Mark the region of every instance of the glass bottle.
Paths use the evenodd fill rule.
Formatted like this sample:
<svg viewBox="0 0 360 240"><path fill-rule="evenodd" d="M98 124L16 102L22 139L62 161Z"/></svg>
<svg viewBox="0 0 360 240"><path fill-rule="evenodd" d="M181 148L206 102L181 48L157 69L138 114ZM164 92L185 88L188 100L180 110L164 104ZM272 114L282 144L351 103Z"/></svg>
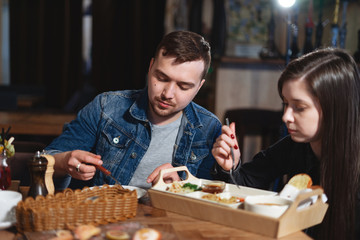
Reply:
<svg viewBox="0 0 360 240"><path fill-rule="evenodd" d="M46 174L48 160L43 156L40 153L40 151L37 151L35 155L32 159L30 159L28 163L30 174L30 189L28 195L34 198L39 195L46 196L48 193L45 183L45 172Z"/></svg>
<svg viewBox="0 0 360 240"><path fill-rule="evenodd" d="M11 172L10 167L7 162L7 157L5 147L2 153L1 152L0 161L0 189L4 190L8 188L11 184Z"/></svg>

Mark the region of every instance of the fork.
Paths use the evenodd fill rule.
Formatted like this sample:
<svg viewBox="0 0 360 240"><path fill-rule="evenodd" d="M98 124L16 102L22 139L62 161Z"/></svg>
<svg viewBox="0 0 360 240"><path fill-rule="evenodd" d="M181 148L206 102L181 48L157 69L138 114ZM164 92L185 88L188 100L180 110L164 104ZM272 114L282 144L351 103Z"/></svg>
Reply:
<svg viewBox="0 0 360 240"><path fill-rule="evenodd" d="M230 172L230 175L231 179L236 186L236 187L240 189L240 187L237 183L233 175L233 169L235 166L235 159L234 154L233 147L231 147L230 150L233 163L233 164L229 172ZM226 118L226 125L228 126L230 125L229 120L230 119Z"/></svg>

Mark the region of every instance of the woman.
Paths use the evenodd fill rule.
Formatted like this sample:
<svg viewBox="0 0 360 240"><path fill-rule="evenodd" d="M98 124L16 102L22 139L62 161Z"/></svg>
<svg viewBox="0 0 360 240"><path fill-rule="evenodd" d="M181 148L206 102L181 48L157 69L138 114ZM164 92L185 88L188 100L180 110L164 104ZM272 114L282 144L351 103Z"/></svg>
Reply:
<svg viewBox="0 0 360 240"><path fill-rule="evenodd" d="M314 184L322 186L328 198L329 207L323 222L308 233L318 239L350 239L359 238L359 210L360 145L360 80L359 71L355 62L349 54L340 49L323 49L310 53L292 61L282 73L278 82L278 90L284 105L283 119L288 129L289 135L267 149L257 154L251 162L240 165L240 152L235 136L235 123L222 127L222 133L214 144L212 151L217 163L214 169L214 177L230 182L229 173L232 163L230 148L234 148L235 160L235 166L234 176L237 183L253 187L267 189L275 179L286 174L290 177L298 173L306 173L311 176Z"/></svg>

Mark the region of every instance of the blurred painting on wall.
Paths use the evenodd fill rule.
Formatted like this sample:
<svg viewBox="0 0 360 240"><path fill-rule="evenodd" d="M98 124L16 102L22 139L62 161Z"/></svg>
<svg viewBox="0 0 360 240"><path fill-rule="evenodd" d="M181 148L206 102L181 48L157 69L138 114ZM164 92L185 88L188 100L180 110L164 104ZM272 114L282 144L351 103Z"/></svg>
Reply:
<svg viewBox="0 0 360 240"><path fill-rule="evenodd" d="M271 16L270 0L228 0L226 8L227 16L227 30L226 53L227 56L242 57L255 58L259 58L259 53L261 49L266 43L268 35L268 26Z"/></svg>

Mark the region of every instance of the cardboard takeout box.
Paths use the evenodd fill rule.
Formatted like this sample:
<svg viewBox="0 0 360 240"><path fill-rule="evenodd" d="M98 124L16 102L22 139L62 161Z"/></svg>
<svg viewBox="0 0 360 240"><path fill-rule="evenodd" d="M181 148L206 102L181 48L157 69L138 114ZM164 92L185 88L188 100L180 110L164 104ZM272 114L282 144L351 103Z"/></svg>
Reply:
<svg viewBox="0 0 360 240"><path fill-rule="evenodd" d="M310 227L321 223L329 205L320 200L323 193L323 189L317 189L313 191L301 194L297 197L291 206L286 211L283 215L278 218L273 218L250 212L240 208L235 209L218 203L204 200L200 198L189 197L185 194L172 193L165 190L170 184L163 183L163 175L170 172L185 171L187 174L187 179L182 181L200 185L202 180L197 178L192 175L185 166L175 168L162 170L160 174L160 181L150 189L148 191L152 204L154 207L171 211L203 220L209 221L271 237L275 238L279 238L287 235ZM226 184L226 190L236 195L245 197L251 195L256 195L277 194L274 192L261 190L253 188L243 187L239 189L233 184ZM297 208L301 202L314 196L319 197L315 203L301 210Z"/></svg>

